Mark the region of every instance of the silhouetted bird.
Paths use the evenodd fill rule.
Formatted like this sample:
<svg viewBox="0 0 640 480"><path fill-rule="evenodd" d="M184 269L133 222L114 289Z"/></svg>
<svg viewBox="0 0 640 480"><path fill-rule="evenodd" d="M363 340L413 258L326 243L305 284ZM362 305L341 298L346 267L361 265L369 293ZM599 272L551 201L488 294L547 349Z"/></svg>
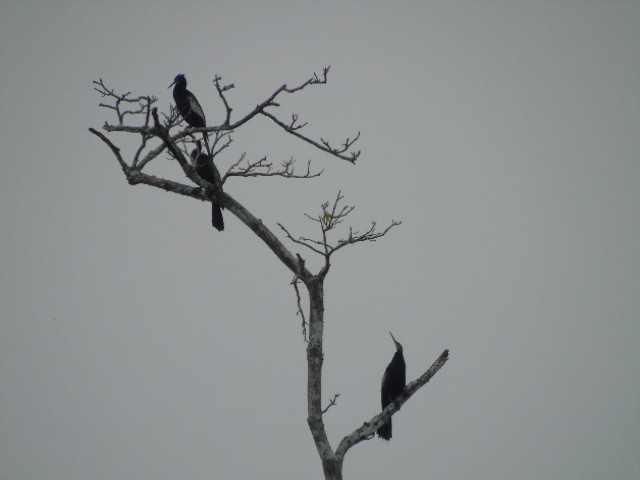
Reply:
<svg viewBox="0 0 640 480"><path fill-rule="evenodd" d="M389 332L396 346L396 351L391 361L387 367L382 378L381 391L381 403L383 411L403 390L406 383L406 367L404 358L402 345L396 340L390 332ZM385 440L390 440L392 436L392 422L390 418L389 421L381 426L377 431L378 436Z"/></svg>
<svg viewBox="0 0 640 480"><path fill-rule="evenodd" d="M206 119L202 108L194 94L187 89L187 81L184 74L178 74L172 83L168 88L174 85L173 95L176 106L179 113L190 127L206 127ZM207 134L203 133L203 137L208 151L210 153Z"/></svg>
<svg viewBox="0 0 640 480"><path fill-rule="evenodd" d="M220 175L209 155L201 151L201 147L200 140L196 142L197 148L191 152L191 156L194 160L197 173L201 178L211 184L219 190L222 191L222 183ZM222 213L223 206L212 200L212 225L219 231L224 231L224 223Z"/></svg>

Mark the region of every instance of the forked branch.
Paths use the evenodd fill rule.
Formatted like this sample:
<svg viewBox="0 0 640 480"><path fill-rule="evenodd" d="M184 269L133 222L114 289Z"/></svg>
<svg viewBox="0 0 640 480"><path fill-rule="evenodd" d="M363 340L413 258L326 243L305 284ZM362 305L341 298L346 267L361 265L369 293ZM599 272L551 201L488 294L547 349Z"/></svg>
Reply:
<svg viewBox="0 0 640 480"><path fill-rule="evenodd" d="M118 118L118 123L121 127L124 123L125 116L130 115L144 115L144 126L149 126L149 115L151 106L158 101L157 97L153 96L146 96L130 97L131 92L120 94L116 94L113 89L109 89L104 83L102 79L93 82L95 91L99 93L102 97L108 98L110 103L105 103L101 102L98 106L112 110L115 112Z"/></svg>
<svg viewBox="0 0 640 480"><path fill-rule="evenodd" d="M355 207L342 204L343 196L339 190L334 203L325 202L321 206L321 214L315 217L308 214L304 215L309 219L319 225L322 236L318 239L301 236L295 236L285 227L281 223L277 223L289 240L310 250L319 255L323 256L325 260L325 265L318 275L325 276L330 268L330 258L337 251L347 246L362 242L373 242L387 234L394 227L399 226L402 222L393 220L383 230L377 230L377 223L372 221L369 228L363 232L357 231L349 227L347 236L332 242L329 238L330 232L343 222L348 215L353 211Z"/></svg>
<svg viewBox="0 0 640 480"><path fill-rule="evenodd" d="M273 163L268 161L266 156L254 161L250 161L246 159L246 153L243 152L240 157L227 171L223 177L223 182L229 177L263 177L276 176L285 178L300 179L307 179L319 177L325 171L311 172L311 160L307 161L306 171L303 173L295 173L295 159L292 157L281 162L280 166L276 167Z"/></svg>
<svg viewBox="0 0 640 480"><path fill-rule="evenodd" d="M323 139L318 142L302 134L297 131L303 126L291 126L284 123L278 119L272 114L263 110L260 113L268 118L287 132L308 143L319 149L336 157L349 162L355 164L361 153L361 150L352 151L348 154L344 154L359 138L360 132L352 139L347 138L343 143L341 148L335 148L327 141Z"/></svg>

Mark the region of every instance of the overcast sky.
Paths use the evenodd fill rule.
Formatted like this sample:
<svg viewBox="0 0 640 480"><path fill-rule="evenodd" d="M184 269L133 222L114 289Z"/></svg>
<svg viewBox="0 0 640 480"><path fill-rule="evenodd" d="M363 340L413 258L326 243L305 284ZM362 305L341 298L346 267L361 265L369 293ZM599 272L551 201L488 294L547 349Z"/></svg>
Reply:
<svg viewBox="0 0 640 480"><path fill-rule="evenodd" d="M409 381L424 371L448 347L452 360L395 415L392 442L366 441L347 453L344 469L346 479L637 479L640 466L640 3L631 1L288 2L156 2L6 1L0 2L0 474L2 480L118 480L323 478L320 464L306 421L306 362L290 273L245 226L227 212L223 234L211 229L209 205L145 186L129 186L111 152L86 129L114 120L90 84L99 77L117 91L158 96L158 107L167 113L173 100L167 87L177 73L185 73L212 126L223 121L223 110L211 82L215 74L237 87L227 95L237 116L250 110L282 84L296 85L331 64L329 84L283 99L278 115L299 114L310 136L340 141L361 131L361 158L356 166L315 152L261 118L240 129L218 166L226 170L242 153L279 162L293 156L325 172L316 180L230 179L224 188L278 234L277 222L306 235L318 234L302 213L314 214L341 189L348 204L356 206L350 222L358 230L400 219L403 224L379 242L347 248L336 255L326 285L324 405L335 392L342 395L325 417L332 446L379 411L380 378L394 351L389 330L403 343ZM176 163L158 158L148 172L188 183ZM111 135L129 156L137 139ZM288 243L316 271L320 260Z"/></svg>

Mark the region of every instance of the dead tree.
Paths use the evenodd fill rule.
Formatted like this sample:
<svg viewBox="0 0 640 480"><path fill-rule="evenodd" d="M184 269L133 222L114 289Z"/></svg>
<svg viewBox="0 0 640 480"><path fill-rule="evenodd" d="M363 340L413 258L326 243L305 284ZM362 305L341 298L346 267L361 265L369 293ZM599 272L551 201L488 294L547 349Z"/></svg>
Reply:
<svg viewBox="0 0 640 480"><path fill-rule="evenodd" d="M349 227L339 240L333 237L354 207L345 205L340 191L334 201L322 204L319 214L306 216L318 225L320 236L315 239L295 235L280 223L284 238L324 258L323 265L316 274L308 270L304 257L289 250L276 235L238 201L221 188L231 177L265 177L274 176L299 179L308 179L321 175L322 171L313 172L309 161L301 173L297 173L294 158L276 166L265 157L250 161L243 153L222 176L220 185L212 185L199 176L188 152L195 133L209 135L213 162L231 146L233 132L258 116L266 117L279 129L308 144L327 155L355 164L361 152L351 149L359 137L359 133L336 146L323 138L314 139L302 131L305 126L294 113L287 122L275 115L281 98L314 86L326 84L329 68L325 67L321 75L315 75L293 88L283 84L252 110L239 117L235 117L226 95L234 84L223 84L221 77L215 76L213 83L225 112L225 119L222 125L180 129L182 122L174 107L168 114L159 114L154 96L133 96L129 93L120 94L109 88L102 79L94 82L94 88L102 98L100 106L112 111L116 119L115 123L104 122L102 132L93 128L88 130L108 145L130 185L144 184L203 201L215 201L236 217L261 239L293 274L292 284L296 295L298 313L301 318L303 338L307 345L308 382L307 386L308 424L322 463L325 479L341 479L344 456L351 447L374 436L377 429L385 422L447 362L448 350L444 351L420 377L407 385L400 396L383 411L375 415L354 431L343 438L334 450L326 436L323 415L337 400L337 395L322 409L322 381L324 310L324 281L330 270L332 254L343 248L362 242L374 242L401 223L395 220L380 230L374 222L362 232ZM148 174L143 170L155 159L167 155L177 161L185 175L194 184L186 184ZM112 139L115 134L138 137L140 142L135 150L125 155ZM308 309L305 313L299 287L304 284L308 294Z"/></svg>

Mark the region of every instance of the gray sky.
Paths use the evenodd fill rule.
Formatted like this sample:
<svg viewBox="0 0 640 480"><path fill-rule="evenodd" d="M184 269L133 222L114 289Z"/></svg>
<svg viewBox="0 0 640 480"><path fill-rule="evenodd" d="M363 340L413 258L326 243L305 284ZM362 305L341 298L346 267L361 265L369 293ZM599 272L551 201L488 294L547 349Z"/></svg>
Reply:
<svg viewBox="0 0 640 480"><path fill-rule="evenodd" d="M249 110L283 83L296 84L331 64L330 83L285 100L278 114L300 113L309 135L340 140L361 130L361 161L355 166L315 153L261 119L240 130L220 166L225 169L243 152L253 159L266 154L275 162L294 156L326 171L322 178L298 183L279 179L229 181L225 189L277 232L276 221L306 235L314 232L302 212L315 213L340 190L355 209L351 221L356 228L402 219L403 225L377 243L347 249L336 256L326 287L324 402L339 391L339 403L325 417L333 445L379 410L379 381L394 351L388 329L404 344L408 378L416 378L446 347L451 349L451 362L394 417L394 439L388 444L370 440L348 452L345 478L534 479L636 479L640 471L640 248L640 27L639 2L331 2L216 5L212 2L5 2L0 3L0 225L0 478L9 480L279 478L322 478L320 464L306 424L306 357L288 272L241 223L227 214L224 234L211 230L209 205L142 186L129 187L111 153L86 128L111 120L90 82L100 77L116 90L156 95L164 112L173 100L167 87L177 73L184 72L213 125L224 119L211 80L216 73L237 87L228 94L237 115ZM175 163L159 159L150 172L186 182ZM316 269L319 261L292 246ZM123 148L132 144L114 135Z"/></svg>

